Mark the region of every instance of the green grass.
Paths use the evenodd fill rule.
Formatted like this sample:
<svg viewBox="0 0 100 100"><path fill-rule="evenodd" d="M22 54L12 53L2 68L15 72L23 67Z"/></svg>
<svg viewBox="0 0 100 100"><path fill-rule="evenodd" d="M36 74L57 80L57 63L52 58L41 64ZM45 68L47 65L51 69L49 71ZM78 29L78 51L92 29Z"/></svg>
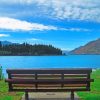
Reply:
<svg viewBox="0 0 100 100"><path fill-rule="evenodd" d="M97 71L93 71L91 77L92 78L94 79L94 82L91 83L91 91L89 92L79 92L78 95L80 96L81 100L100 100L100 70L95 70Z"/></svg>
<svg viewBox="0 0 100 100"><path fill-rule="evenodd" d="M4 80L0 80L0 100L21 100L21 97L23 93L12 92L8 92L8 87L7 82L6 84Z"/></svg>

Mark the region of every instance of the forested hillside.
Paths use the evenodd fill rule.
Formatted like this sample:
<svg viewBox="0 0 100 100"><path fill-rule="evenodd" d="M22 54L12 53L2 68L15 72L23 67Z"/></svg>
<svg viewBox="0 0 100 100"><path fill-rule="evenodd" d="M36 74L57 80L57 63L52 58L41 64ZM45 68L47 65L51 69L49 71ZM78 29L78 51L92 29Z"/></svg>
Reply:
<svg viewBox="0 0 100 100"><path fill-rule="evenodd" d="M33 45L27 43L19 44L2 45L1 41L0 43L0 55L62 55L62 51L60 49L56 48L51 45L39 45L41 44L35 45L37 44Z"/></svg>

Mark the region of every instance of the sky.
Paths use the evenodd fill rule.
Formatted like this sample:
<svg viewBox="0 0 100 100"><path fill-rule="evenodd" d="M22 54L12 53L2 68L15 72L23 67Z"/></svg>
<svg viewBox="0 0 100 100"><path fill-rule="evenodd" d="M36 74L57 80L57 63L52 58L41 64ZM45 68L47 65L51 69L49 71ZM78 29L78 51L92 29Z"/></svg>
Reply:
<svg viewBox="0 0 100 100"><path fill-rule="evenodd" d="M21 43L26 42L32 44L50 44L63 50L72 50L76 48L84 45L90 41L96 40L96 39L100 38L100 0L0 0L0 40L2 41L6 41L4 40L10 41L14 43Z"/></svg>

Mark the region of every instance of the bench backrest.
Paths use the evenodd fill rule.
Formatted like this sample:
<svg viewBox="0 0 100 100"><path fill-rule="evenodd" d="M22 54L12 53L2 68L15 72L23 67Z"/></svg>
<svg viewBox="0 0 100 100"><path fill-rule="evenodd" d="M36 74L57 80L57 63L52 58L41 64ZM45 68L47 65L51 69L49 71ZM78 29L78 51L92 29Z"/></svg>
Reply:
<svg viewBox="0 0 100 100"><path fill-rule="evenodd" d="M31 92L37 91L41 92L46 91L52 92L53 91L89 91L90 89L90 82L94 80L92 79L90 79L90 74L92 71L92 69L8 69L7 71L8 75L8 79L7 81L9 84L9 91L33 91Z"/></svg>

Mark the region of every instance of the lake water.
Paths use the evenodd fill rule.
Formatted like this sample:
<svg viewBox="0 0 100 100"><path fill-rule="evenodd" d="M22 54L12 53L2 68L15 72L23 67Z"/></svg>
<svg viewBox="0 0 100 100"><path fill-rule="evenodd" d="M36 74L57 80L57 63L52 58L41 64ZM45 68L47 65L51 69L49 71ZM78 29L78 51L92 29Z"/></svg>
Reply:
<svg viewBox="0 0 100 100"><path fill-rule="evenodd" d="M1 64L3 68L3 72L4 74L6 73L6 69L9 68L100 68L100 55L70 55L66 56L0 56L0 66Z"/></svg>

